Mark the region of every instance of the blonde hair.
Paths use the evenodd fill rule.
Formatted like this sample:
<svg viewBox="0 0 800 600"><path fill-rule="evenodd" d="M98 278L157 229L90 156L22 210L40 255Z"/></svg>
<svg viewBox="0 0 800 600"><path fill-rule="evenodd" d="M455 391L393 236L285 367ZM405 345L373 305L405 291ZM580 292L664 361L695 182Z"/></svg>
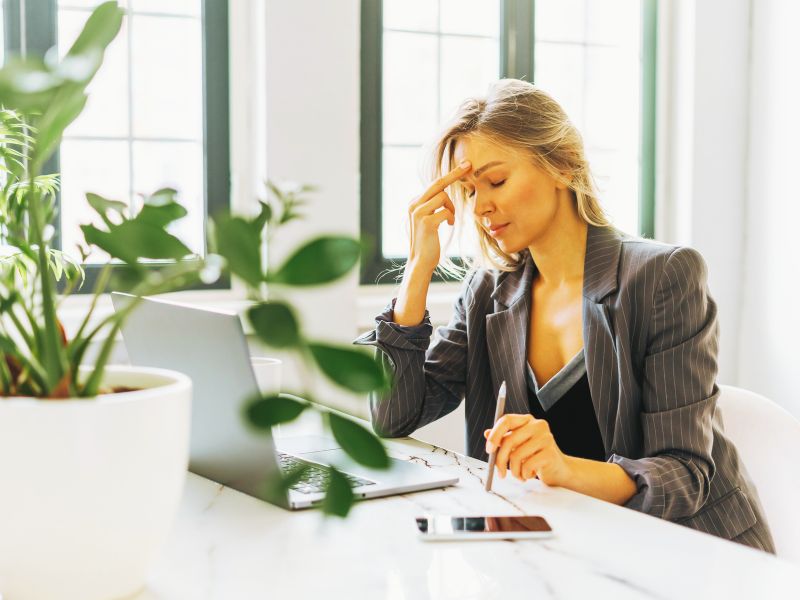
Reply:
<svg viewBox="0 0 800 600"><path fill-rule="evenodd" d="M459 138L478 135L487 141L506 147L511 147L530 155L535 164L553 178L565 184L572 192L580 217L588 223L597 226L606 226L611 224L600 204L596 188L585 153L581 135L558 103L548 94L530 83L516 79L501 79L490 86L486 96L469 98L463 102L438 137L431 152L430 174L434 180L455 168L454 156L455 146ZM473 268L484 266L504 271L516 270L520 266L521 254L507 254L498 246L497 242L471 219L478 235L480 255L477 260L462 257L465 266L459 266L445 256L438 268L450 276L462 277ZM451 195L461 217L467 200L463 186L454 185ZM456 224L464 223L466 219L457 217Z"/></svg>

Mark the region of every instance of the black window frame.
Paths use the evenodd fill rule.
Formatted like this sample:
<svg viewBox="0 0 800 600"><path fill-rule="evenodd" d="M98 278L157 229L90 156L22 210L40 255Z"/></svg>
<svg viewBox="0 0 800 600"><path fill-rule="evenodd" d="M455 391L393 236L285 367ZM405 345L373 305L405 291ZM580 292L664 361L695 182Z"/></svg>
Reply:
<svg viewBox="0 0 800 600"><path fill-rule="evenodd" d="M203 150L204 188L204 243L210 217L230 212L230 141L228 4L226 0L202 0L203 54L203 124L204 133ZM57 0L4 0L4 12L5 56L22 54L24 33L26 55L41 56L57 43ZM82 287L73 293L80 294L93 293L97 278L104 264L84 264L86 279ZM231 278L224 275L211 284L200 283L186 288L194 290L231 289ZM60 194L57 194L53 247L61 248ZM58 150L44 167L44 172L57 173L60 169ZM158 270L163 268L163 263L146 264L147 269ZM64 289L63 279L58 289Z"/></svg>
<svg viewBox="0 0 800 600"><path fill-rule="evenodd" d="M361 40L360 205L360 231L368 246L361 263L360 281L363 286L380 283L381 276L405 264L405 259L387 258L382 253L382 80L383 0L361 0ZM639 184L639 235L651 238L655 235L655 146L657 31L657 0L640 0L642 4L642 99L640 148L641 164ZM510 77L534 81L535 0L501 0L500 67L501 77ZM437 271L434 281L453 281Z"/></svg>

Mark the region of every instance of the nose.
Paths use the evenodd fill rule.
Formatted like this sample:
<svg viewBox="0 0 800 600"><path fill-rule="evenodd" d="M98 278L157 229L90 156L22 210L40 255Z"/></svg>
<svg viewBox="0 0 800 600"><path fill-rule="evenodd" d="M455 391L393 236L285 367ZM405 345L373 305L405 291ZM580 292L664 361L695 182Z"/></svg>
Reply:
<svg viewBox="0 0 800 600"><path fill-rule="evenodd" d="M473 199L473 213L480 218L487 216L493 213L494 209L493 205L485 195L483 196L479 195L476 189Z"/></svg>

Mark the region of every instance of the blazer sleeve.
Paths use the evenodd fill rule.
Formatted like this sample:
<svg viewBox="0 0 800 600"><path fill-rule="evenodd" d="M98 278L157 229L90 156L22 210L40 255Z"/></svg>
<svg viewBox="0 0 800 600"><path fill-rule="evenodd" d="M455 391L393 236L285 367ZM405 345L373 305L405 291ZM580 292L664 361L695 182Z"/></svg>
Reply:
<svg viewBox="0 0 800 600"><path fill-rule="evenodd" d="M642 406L643 458L633 459L612 455L608 461L620 465L636 483L637 492L625 506L668 520L691 516L704 506L716 468L712 459L713 430L712 421L719 390L715 382L717 373L718 329L716 304L707 292L707 270L703 258L696 250L684 247L675 249L667 259L655 293L642 381Z"/></svg>
<svg viewBox="0 0 800 600"><path fill-rule="evenodd" d="M423 322L417 326L405 327L392 322L395 299L375 318L376 328L352 342L359 345L372 345L376 347L376 357L392 375L393 385L388 393L371 393L370 398L370 412L373 429L381 437L401 437L409 435L419 428L455 410L463 399L465 389L467 344L466 307L471 296L469 285L471 277L455 302L453 315L446 326L438 328L436 339L431 346L432 327L427 309Z"/></svg>

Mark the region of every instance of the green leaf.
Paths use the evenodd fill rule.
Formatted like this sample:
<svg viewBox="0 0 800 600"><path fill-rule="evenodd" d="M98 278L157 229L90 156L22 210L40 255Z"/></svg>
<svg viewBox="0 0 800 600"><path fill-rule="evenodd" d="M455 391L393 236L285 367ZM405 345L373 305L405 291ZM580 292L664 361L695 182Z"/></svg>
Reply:
<svg viewBox="0 0 800 600"><path fill-rule="evenodd" d="M56 76L47 69L41 59L34 57L25 59L13 58L6 63L0 71L0 105L27 115L42 114L52 103L54 98L63 82L61 78Z"/></svg>
<svg viewBox="0 0 800 600"><path fill-rule="evenodd" d="M348 273L357 264L361 251L361 247L358 241L352 238L340 236L324 236L311 241L294 252L274 275L269 277L268 281L290 285L300 286L309 285L319 285L333 281Z"/></svg>
<svg viewBox="0 0 800 600"><path fill-rule="evenodd" d="M246 422L257 429L269 431L273 426L294 420L308 407L308 403L299 401L286 395L273 395L265 397L256 398L245 405L243 411Z"/></svg>
<svg viewBox="0 0 800 600"><path fill-rule="evenodd" d="M65 129L80 115L84 108L88 97L81 88L70 89L64 88L55 97L53 102L39 120L37 124L39 132L34 151L31 160L32 164L31 171L38 172L41 167L58 147Z"/></svg>
<svg viewBox="0 0 800 600"><path fill-rule="evenodd" d="M186 216L189 212L180 204L173 201L167 203L155 204L148 203L152 195L144 205L139 213L134 220L147 223L163 229L173 222Z"/></svg>
<svg viewBox="0 0 800 600"><path fill-rule="evenodd" d="M91 225L85 225L81 226L86 242L94 245L105 251L113 257L118 258L129 264L135 264L139 258L152 259L179 259L192 253L179 239L160 228L151 224L134 220L129 220L104 232Z"/></svg>
<svg viewBox="0 0 800 600"><path fill-rule="evenodd" d="M256 305L248 310L248 317L259 339L270 346L277 348L286 348L299 346L302 339L300 335L299 324L290 306L282 302L264 302Z"/></svg>
<svg viewBox="0 0 800 600"><path fill-rule="evenodd" d="M118 33L121 27L124 11L120 9L116 0L112 0L101 4L94 9L78 37L68 51L67 56L73 56L98 49L102 51L111 43Z"/></svg>
<svg viewBox="0 0 800 600"><path fill-rule="evenodd" d="M365 393L388 388L389 382L384 371L372 356L361 351L347 347L340 347L317 343L312 343L308 346L316 363L326 376L339 385L354 392Z"/></svg>
<svg viewBox="0 0 800 600"><path fill-rule="evenodd" d="M272 217L272 208L269 204L259 200L260 207L260 211L258 216L253 220L253 225L256 231L260 234L266 225Z"/></svg>
<svg viewBox="0 0 800 600"><path fill-rule="evenodd" d="M215 220L216 248L217 253L224 257L231 272L242 279L252 287L258 287L264 280L262 267L259 232L255 231L251 223L244 219L239 217L224 216Z"/></svg>
<svg viewBox="0 0 800 600"><path fill-rule="evenodd" d="M389 458L383 445L374 434L360 424L331 412L327 414L329 425L336 441L340 444L343 450L355 460L366 467L377 469L385 469L389 467Z"/></svg>
<svg viewBox="0 0 800 600"><path fill-rule="evenodd" d="M342 517L346 517L353 503L354 497L349 483L345 476L333 466L328 466L329 480L325 498L322 505L322 510L324 514Z"/></svg>
<svg viewBox="0 0 800 600"><path fill-rule="evenodd" d="M86 195L87 200L90 205L99 215L108 226L112 227L113 223L108 216L108 212L111 211L116 213L123 218L128 207L124 202L107 199L95 193L88 192Z"/></svg>

